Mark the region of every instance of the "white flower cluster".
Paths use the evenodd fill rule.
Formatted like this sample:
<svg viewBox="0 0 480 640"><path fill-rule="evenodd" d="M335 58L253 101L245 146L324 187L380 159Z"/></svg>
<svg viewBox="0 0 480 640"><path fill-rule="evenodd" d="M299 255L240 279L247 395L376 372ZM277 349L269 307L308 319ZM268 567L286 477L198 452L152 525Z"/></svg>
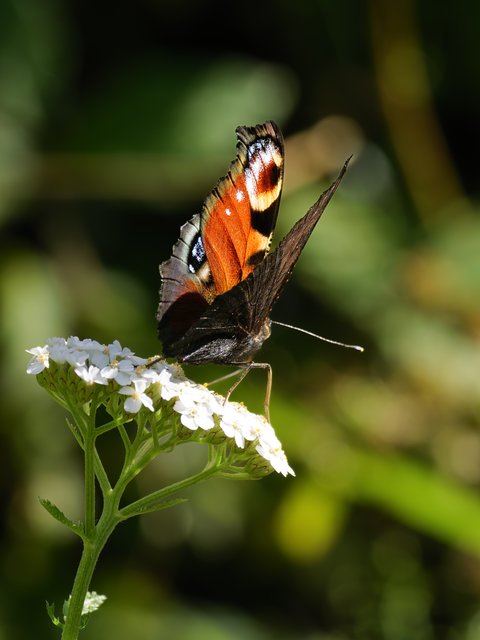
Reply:
<svg viewBox="0 0 480 640"><path fill-rule="evenodd" d="M100 606L104 603L107 598L105 595L98 594L94 591L90 592L88 590L86 596L82 610L82 615L86 615L90 614L99 609Z"/></svg>
<svg viewBox="0 0 480 640"><path fill-rule="evenodd" d="M155 362L155 358L147 359L136 356L130 349L122 347L117 340L107 346L90 339L81 340L75 336L66 340L62 338L50 338L45 346L26 350L33 356L27 367L27 373L37 375L50 366L50 361L60 364L67 363L72 366L76 374L88 385L98 384L107 385L114 380L120 387L117 392L125 396L124 408L127 413L136 414L143 406L151 411L155 410L152 398L147 392L152 385L158 384L161 397L164 401L174 400L173 410L180 415L181 423L191 431L212 429L216 423L215 418L226 437L232 439L239 448L244 448L247 441L254 443L257 453L268 462L275 471L284 475L295 475L288 463L286 456L272 426L261 416L249 412L243 405L233 402L225 402L222 397L186 378L178 365L171 365L162 360Z"/></svg>

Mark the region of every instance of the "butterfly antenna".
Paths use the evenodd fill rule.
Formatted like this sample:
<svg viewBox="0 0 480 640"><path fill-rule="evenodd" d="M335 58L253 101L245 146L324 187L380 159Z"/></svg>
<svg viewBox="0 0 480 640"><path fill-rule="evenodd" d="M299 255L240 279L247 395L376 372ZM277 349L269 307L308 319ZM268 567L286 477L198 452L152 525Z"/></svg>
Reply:
<svg viewBox="0 0 480 640"><path fill-rule="evenodd" d="M298 331L316 338L329 343L347 348L353 349L362 352L364 351L364 348L358 345L353 345L344 343L327 338L314 333L309 331L295 326L281 322L272 320L271 322L278 325Z"/></svg>

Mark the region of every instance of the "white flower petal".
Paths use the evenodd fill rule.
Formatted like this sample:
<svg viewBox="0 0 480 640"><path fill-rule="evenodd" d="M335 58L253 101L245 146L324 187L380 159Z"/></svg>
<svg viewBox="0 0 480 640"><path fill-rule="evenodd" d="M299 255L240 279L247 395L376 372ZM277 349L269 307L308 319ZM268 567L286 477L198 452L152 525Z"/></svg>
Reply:
<svg viewBox="0 0 480 640"><path fill-rule="evenodd" d="M118 340L114 340L113 343L109 344L107 348L108 355L111 361L119 359L118 358L118 357L122 352L122 348L120 343Z"/></svg>
<svg viewBox="0 0 480 640"><path fill-rule="evenodd" d="M132 353L130 356L130 354L126 354L126 355L122 354L125 358L132 362L133 366L139 366L144 365L148 363L148 359L137 356Z"/></svg>
<svg viewBox="0 0 480 640"><path fill-rule="evenodd" d="M131 387L130 386L126 386L119 389L118 393L124 395L129 395L131 396L135 394L135 390Z"/></svg>
<svg viewBox="0 0 480 640"><path fill-rule="evenodd" d="M103 368L102 368L101 372L102 376L108 379L114 379L118 373L118 368L110 365Z"/></svg>
<svg viewBox="0 0 480 640"><path fill-rule="evenodd" d="M159 378L158 372L154 370L149 368L137 367L136 369L132 369L136 374L140 378L148 381L149 384L152 384L158 382Z"/></svg>
<svg viewBox="0 0 480 640"><path fill-rule="evenodd" d="M136 392L138 393L142 393L146 390L149 385L150 387L150 383L148 380L141 378L134 378L132 381L135 387Z"/></svg>
<svg viewBox="0 0 480 640"><path fill-rule="evenodd" d="M26 370L28 374L36 375L40 373L45 369L47 365L43 362L42 362L35 358L35 359L31 360L27 366Z"/></svg>
<svg viewBox="0 0 480 640"><path fill-rule="evenodd" d="M50 350L54 347L67 347L67 343L65 339L61 337L52 337L47 340L47 346L48 346Z"/></svg>
<svg viewBox="0 0 480 640"><path fill-rule="evenodd" d="M42 347L35 347L26 351L34 356L31 360L27 366L27 373L30 374L36 375L44 370L44 369L49 367L49 350L47 346Z"/></svg>
<svg viewBox="0 0 480 640"><path fill-rule="evenodd" d="M89 355L89 359L90 363L100 369L106 367L109 363L109 358L107 354L102 351L87 349Z"/></svg>
<svg viewBox="0 0 480 640"><path fill-rule="evenodd" d="M153 401L148 395L144 394L140 395L140 399L143 405L151 411L153 412L154 410Z"/></svg>
<svg viewBox="0 0 480 640"><path fill-rule="evenodd" d="M181 422L184 426L193 431L194 431L198 429L198 425L194 417L189 414L181 414Z"/></svg>
<svg viewBox="0 0 480 640"><path fill-rule="evenodd" d="M267 460L275 471L285 476L289 474L295 476L295 473L289 465L285 454L280 447L274 449L263 445L258 445L256 448L257 452L266 460Z"/></svg>
<svg viewBox="0 0 480 640"><path fill-rule="evenodd" d="M125 401L124 406L125 410L131 413L137 413L140 409L142 405L149 409L150 411L154 412L153 400L148 395L144 393L144 385L147 385L146 381L135 379L134 381L134 387L130 386L119 388L119 394L131 396Z"/></svg>
<svg viewBox="0 0 480 640"><path fill-rule="evenodd" d="M124 406L125 411L129 413L138 413L138 412L141 408L142 404L140 400L135 397L131 396L125 401Z"/></svg>
<svg viewBox="0 0 480 640"><path fill-rule="evenodd" d="M82 341L76 336L71 336L66 340L66 344L68 348L73 350L78 349L82 349L81 343Z"/></svg>
<svg viewBox="0 0 480 640"><path fill-rule="evenodd" d="M75 368L74 370L77 375L81 378L88 384L98 384L107 385L109 381L102 376L99 368L91 365L87 368L85 364Z"/></svg>
<svg viewBox="0 0 480 640"><path fill-rule="evenodd" d="M128 385L131 381L131 375L128 373L120 371L118 371L114 379L120 385Z"/></svg>

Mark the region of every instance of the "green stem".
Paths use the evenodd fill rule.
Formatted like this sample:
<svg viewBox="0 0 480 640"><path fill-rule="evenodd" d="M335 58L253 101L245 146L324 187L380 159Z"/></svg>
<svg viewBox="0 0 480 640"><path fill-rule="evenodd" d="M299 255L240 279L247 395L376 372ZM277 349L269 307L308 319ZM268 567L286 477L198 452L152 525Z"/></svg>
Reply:
<svg viewBox="0 0 480 640"><path fill-rule="evenodd" d="M96 438L114 426L112 421L102 427L96 428L96 410L99 405L99 396L92 397L89 411L80 409L73 404L69 408L76 423L76 429L71 428L77 440L84 451L85 491L85 504L83 550L72 589L63 629L62 640L76 640L83 624L82 611L98 558L109 537L119 522L148 511L159 509L176 504L181 500L167 501L171 495L209 478L227 471L228 467L223 461L223 449L217 450L210 448L209 459L204 469L198 473L152 493L120 509L118 509L127 485L164 449L168 449L176 442L169 440L160 444L157 433L148 439L145 423L140 417L137 422L137 432L132 442L123 422L119 421L116 425L125 446L124 464L116 483L112 489L105 470L96 449ZM96 514L95 493L97 480L103 494L102 513L97 523Z"/></svg>
<svg viewBox="0 0 480 640"><path fill-rule="evenodd" d="M96 433L97 437L107 432L119 427L121 425L125 424L126 422L123 416L115 419L96 428Z"/></svg>
<svg viewBox="0 0 480 640"><path fill-rule="evenodd" d="M85 533L88 540L93 537L95 530L95 441L95 427L94 422L95 418L93 416L93 423L90 424L85 435L85 454L84 458L85 464Z"/></svg>
<svg viewBox="0 0 480 640"><path fill-rule="evenodd" d="M128 458L130 452L132 448L132 444L125 428L123 424L118 425L118 430L125 448L126 454Z"/></svg>
<svg viewBox="0 0 480 640"><path fill-rule="evenodd" d="M96 450L95 449L94 456L95 454L94 465L95 473L103 494L104 496L111 490L111 486L108 477L100 459ZM84 439L75 425L74 425L67 419L67 424L80 447L84 450ZM96 436L98 437L99 434L97 429Z"/></svg>
<svg viewBox="0 0 480 640"><path fill-rule="evenodd" d="M162 445L155 446L152 440L146 440L142 442L142 436L140 432L136 437L130 448L126 452L124 464L116 485L114 490L117 495L121 496L128 485L159 453L171 446L170 440Z"/></svg>
<svg viewBox="0 0 480 640"><path fill-rule="evenodd" d="M112 490L111 485L105 470L99 456L97 451L95 450L94 455L95 453L94 467L96 476L101 489L104 496Z"/></svg>
<svg viewBox="0 0 480 640"><path fill-rule="evenodd" d="M120 520L115 515L113 508L107 508L104 512L98 524L93 538L85 540L82 555L73 586L62 636L62 640L77 640L82 622L82 611L86 596L98 558L109 537Z"/></svg>
<svg viewBox="0 0 480 640"><path fill-rule="evenodd" d="M120 515L125 519L135 516L152 509L155 505L169 496L177 492L202 481L220 472L219 468L215 466L207 466L202 471L185 479L163 488L135 501L120 510Z"/></svg>

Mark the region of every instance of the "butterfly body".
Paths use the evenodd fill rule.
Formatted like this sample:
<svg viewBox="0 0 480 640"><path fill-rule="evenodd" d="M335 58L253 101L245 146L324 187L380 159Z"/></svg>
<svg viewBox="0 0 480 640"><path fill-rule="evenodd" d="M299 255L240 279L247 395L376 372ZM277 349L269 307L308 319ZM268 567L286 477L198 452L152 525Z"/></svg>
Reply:
<svg viewBox="0 0 480 640"><path fill-rule="evenodd" d="M272 121L257 126L237 128L237 155L227 175L219 181L205 201L202 211L181 227L179 239L175 245L170 259L160 265L161 285L157 316L159 337L162 342L164 355L188 364L204 364L209 363L239 365L244 367L263 366L253 362L254 357L270 334L270 314L273 306L280 295L305 244L343 177L347 162L336 180L303 217L298 221L273 252L268 253L276 221L283 183L284 147L282 133Z"/></svg>

